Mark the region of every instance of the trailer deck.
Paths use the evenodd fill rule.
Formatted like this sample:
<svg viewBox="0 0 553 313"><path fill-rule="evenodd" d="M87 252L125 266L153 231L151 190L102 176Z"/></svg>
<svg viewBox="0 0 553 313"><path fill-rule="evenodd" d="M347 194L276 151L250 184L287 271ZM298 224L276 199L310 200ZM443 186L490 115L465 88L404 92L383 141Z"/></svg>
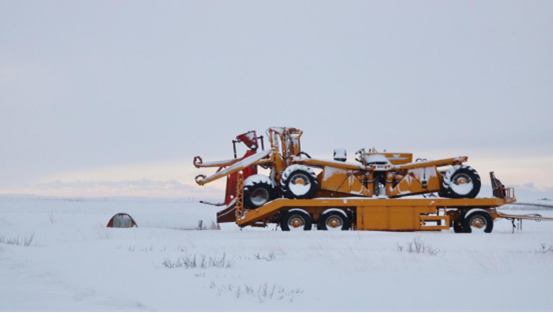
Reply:
<svg viewBox="0 0 553 313"><path fill-rule="evenodd" d="M293 209L308 209L312 215L319 215L330 208L349 209L356 213L356 219L355 228L359 230L431 230L448 229L450 225L450 215L446 214L448 209L464 209L469 210L474 208L487 209L495 213L492 209L515 201L507 199L491 198L461 199L444 199L438 198L416 199L383 199L361 198L320 198L307 200L291 199L277 199L259 208L251 210L243 210L243 215L237 214L236 223L241 227L254 225L276 214ZM437 225L427 225L432 221L442 221Z"/></svg>
<svg viewBox="0 0 553 313"><path fill-rule="evenodd" d="M243 197L243 179L239 173L237 188L237 196L231 207L221 212L227 215L234 211L236 225L241 227L250 226L264 227L269 223L280 223L284 216L291 211L299 211L310 219L309 223L317 222L326 213L330 211L340 212L347 220L351 221L351 229L360 230L405 231L427 230L432 231L447 229L453 226L456 232L467 232L464 218L480 213L479 217L473 223L493 224L494 219L503 218L513 220L553 220L552 218L544 218L538 215L520 215L504 214L495 210L499 207L516 202L513 188L505 188L493 194L498 197L486 198L459 199L439 198L401 198L397 199L357 197L336 198L294 199L276 199L256 209L250 209L244 208ZM486 222L486 215L490 217Z"/></svg>

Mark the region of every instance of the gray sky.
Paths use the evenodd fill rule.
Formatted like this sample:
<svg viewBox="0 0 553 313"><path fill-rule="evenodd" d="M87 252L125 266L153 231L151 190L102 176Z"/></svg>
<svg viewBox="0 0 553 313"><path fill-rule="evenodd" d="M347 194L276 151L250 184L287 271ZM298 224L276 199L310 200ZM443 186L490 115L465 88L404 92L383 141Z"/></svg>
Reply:
<svg viewBox="0 0 553 313"><path fill-rule="evenodd" d="M313 155L330 159L333 148L346 147L350 157L361 147L413 152L415 157L436 158L465 155L485 180L492 169L505 183L553 192L553 108L553 1L115 1L0 1L0 193L25 193L84 196L119 195L177 196L191 195L221 197L220 183L200 188L193 183L194 175L212 172L196 170L191 164L194 155L200 155L207 161L232 157L232 138L250 129L263 133L268 126L291 126L304 130L302 149Z"/></svg>

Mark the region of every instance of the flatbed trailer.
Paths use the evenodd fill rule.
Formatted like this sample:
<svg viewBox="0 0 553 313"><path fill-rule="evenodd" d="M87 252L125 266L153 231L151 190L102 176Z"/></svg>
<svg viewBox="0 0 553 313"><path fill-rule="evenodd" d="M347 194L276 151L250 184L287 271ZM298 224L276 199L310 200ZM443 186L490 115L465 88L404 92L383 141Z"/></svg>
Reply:
<svg viewBox="0 0 553 313"><path fill-rule="evenodd" d="M241 227L249 226L258 227L264 227L271 223L279 224L282 230L310 230L315 223L318 229L329 230L351 230L400 231L437 231L452 228L458 233L467 233L478 230L489 233L493 230L493 221L499 218L504 218L508 219L553 220L553 218L545 218L538 215L518 215L504 214L497 211L498 207L516 202L513 188L504 188L501 184L499 191L494 191L494 198L451 199L443 198L402 198L398 199L357 197L341 198L289 199L276 199L256 209L248 209L243 206L243 181L239 173L236 199L231 209L224 210L219 213L218 219L224 219L224 215L234 214L236 224Z"/></svg>
<svg viewBox="0 0 553 313"><path fill-rule="evenodd" d="M348 163L346 149L334 149L333 161L313 158L301 148L300 139L304 131L289 127L270 127L267 131L270 149L258 151L259 146L263 147L263 137L252 131L239 135L233 141L234 159L205 163L199 155L194 158L193 163L196 168L219 168L210 177L202 174L196 176L195 181L200 187L225 176L227 180L224 203L203 203L226 207L217 213L217 223L235 222L239 227L252 226L266 227L268 223L277 223L283 231L299 229L310 230L315 223L318 230L340 230L437 231L453 227L455 232L492 231L494 219L505 218L513 221L526 219L539 220L553 220L536 215L511 215L498 212L497 207L516 202L513 188L505 188L491 171L490 176L494 198L476 198L481 188L480 175L471 167L464 164L469 157L461 156L441 160L413 159L412 153L378 152L373 148L368 151L361 149L355 153L357 162ZM249 148L241 159L237 157L236 143L242 142ZM268 175L258 174L258 166L268 170ZM313 168L321 171L316 173Z"/></svg>

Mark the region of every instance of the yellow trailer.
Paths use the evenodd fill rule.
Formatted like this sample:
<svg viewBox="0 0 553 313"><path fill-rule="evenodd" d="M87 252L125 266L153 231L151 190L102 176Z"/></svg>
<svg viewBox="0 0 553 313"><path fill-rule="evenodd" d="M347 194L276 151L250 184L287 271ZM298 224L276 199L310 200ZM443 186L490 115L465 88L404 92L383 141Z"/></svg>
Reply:
<svg viewBox="0 0 553 313"><path fill-rule="evenodd" d="M282 230L310 230L315 224L319 230L386 230L391 231L440 230L452 227L456 232L465 233L473 230L492 231L494 222L497 218L547 220L538 216L507 215L497 212L497 207L516 202L513 189L506 188L490 173L493 190L493 198L476 198L481 188L480 176L473 168L464 164L468 159L467 155L437 160L413 159L413 153L397 152L378 152L373 148L366 152L364 148L356 152L356 162L347 162L347 152L343 149L334 149L333 161L313 158L300 148L303 131L296 128L282 127L270 127L266 134L271 148L264 150L263 137L252 131L239 135L233 141L234 159L205 163L199 155L194 158L193 163L196 168L219 168L210 176L198 175L195 180L199 186L227 177L226 200L218 205L227 207L217 214L217 223L234 222L241 227L250 226L265 226L269 223L279 224ZM237 158L236 143L244 143L249 149L242 158ZM258 174L258 166L269 170L269 175ZM417 195L426 198L408 198ZM318 175L312 169L319 169Z"/></svg>
<svg viewBox="0 0 553 313"><path fill-rule="evenodd" d="M220 212L218 219L224 219L229 213L234 213L236 224L241 227L249 226L264 227L271 223L279 224L282 230L311 230L313 225L317 225L318 230L366 230L389 231L437 231L453 227L454 231L458 233L469 233L473 231L481 231L489 233L493 230L493 221L499 218L512 219L553 220L539 216L530 216L503 214L497 211L498 207L516 202L513 188L504 188L491 172L492 182L494 186L494 198L457 199L435 198L403 198L399 199L358 197L340 198L292 199L277 199L255 209L248 209L244 207L242 187L243 181L239 173L236 200L232 206Z"/></svg>

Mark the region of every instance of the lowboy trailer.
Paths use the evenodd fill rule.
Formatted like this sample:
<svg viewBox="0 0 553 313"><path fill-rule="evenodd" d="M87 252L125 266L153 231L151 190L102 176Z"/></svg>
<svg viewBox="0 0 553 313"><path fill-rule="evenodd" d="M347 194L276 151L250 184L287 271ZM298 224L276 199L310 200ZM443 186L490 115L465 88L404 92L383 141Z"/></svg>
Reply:
<svg viewBox="0 0 553 313"><path fill-rule="evenodd" d="M490 175L493 191L493 198L476 198L480 191L481 183L479 174L471 167L464 164L469 157L461 156L438 160L417 159L413 162L413 153L377 152L374 148L366 152L364 148L356 152L356 163L347 162L347 152L343 149L335 149L332 161L313 158L301 149L300 139L304 132L296 128L282 127L270 127L267 131L270 148L264 151L263 137L252 131L239 135L233 141L234 159L205 163L199 155L194 158L193 163L196 168L219 168L211 176L199 175L195 178L197 184L202 186L218 179L227 178L225 201L216 205L226 207L217 214L217 223L234 222L240 227L251 226L265 227L270 223L279 224L282 230L310 230L315 224L319 230L386 230L391 231L440 230L452 228L458 233L466 233L478 230L489 233L493 230L494 220L501 218L514 220L553 220L536 215L511 215L498 212L497 207L517 202L513 189L505 187L491 171ZM237 158L236 143L244 143L249 149L242 158ZM269 170L269 175L258 174L258 166ZM319 174L314 173L313 168L320 170Z"/></svg>
<svg viewBox="0 0 553 313"><path fill-rule="evenodd" d="M249 226L258 227L264 227L271 223L279 224L281 229L285 231L294 230L311 230L313 225L317 225L317 230L362 230L385 231L436 231L453 228L456 233L469 233L476 231L492 233L494 220L501 218L513 220L553 220L553 218L545 218L538 215L520 215L504 214L496 210L498 207L516 202L513 188L505 188L492 172L493 198L454 199L440 198L404 198L398 199L351 197L347 198L277 199L255 209L246 209L243 204L243 180L240 172L238 176L237 197L229 207L218 214L218 220L227 221L231 218L235 218L236 224L241 227Z"/></svg>

